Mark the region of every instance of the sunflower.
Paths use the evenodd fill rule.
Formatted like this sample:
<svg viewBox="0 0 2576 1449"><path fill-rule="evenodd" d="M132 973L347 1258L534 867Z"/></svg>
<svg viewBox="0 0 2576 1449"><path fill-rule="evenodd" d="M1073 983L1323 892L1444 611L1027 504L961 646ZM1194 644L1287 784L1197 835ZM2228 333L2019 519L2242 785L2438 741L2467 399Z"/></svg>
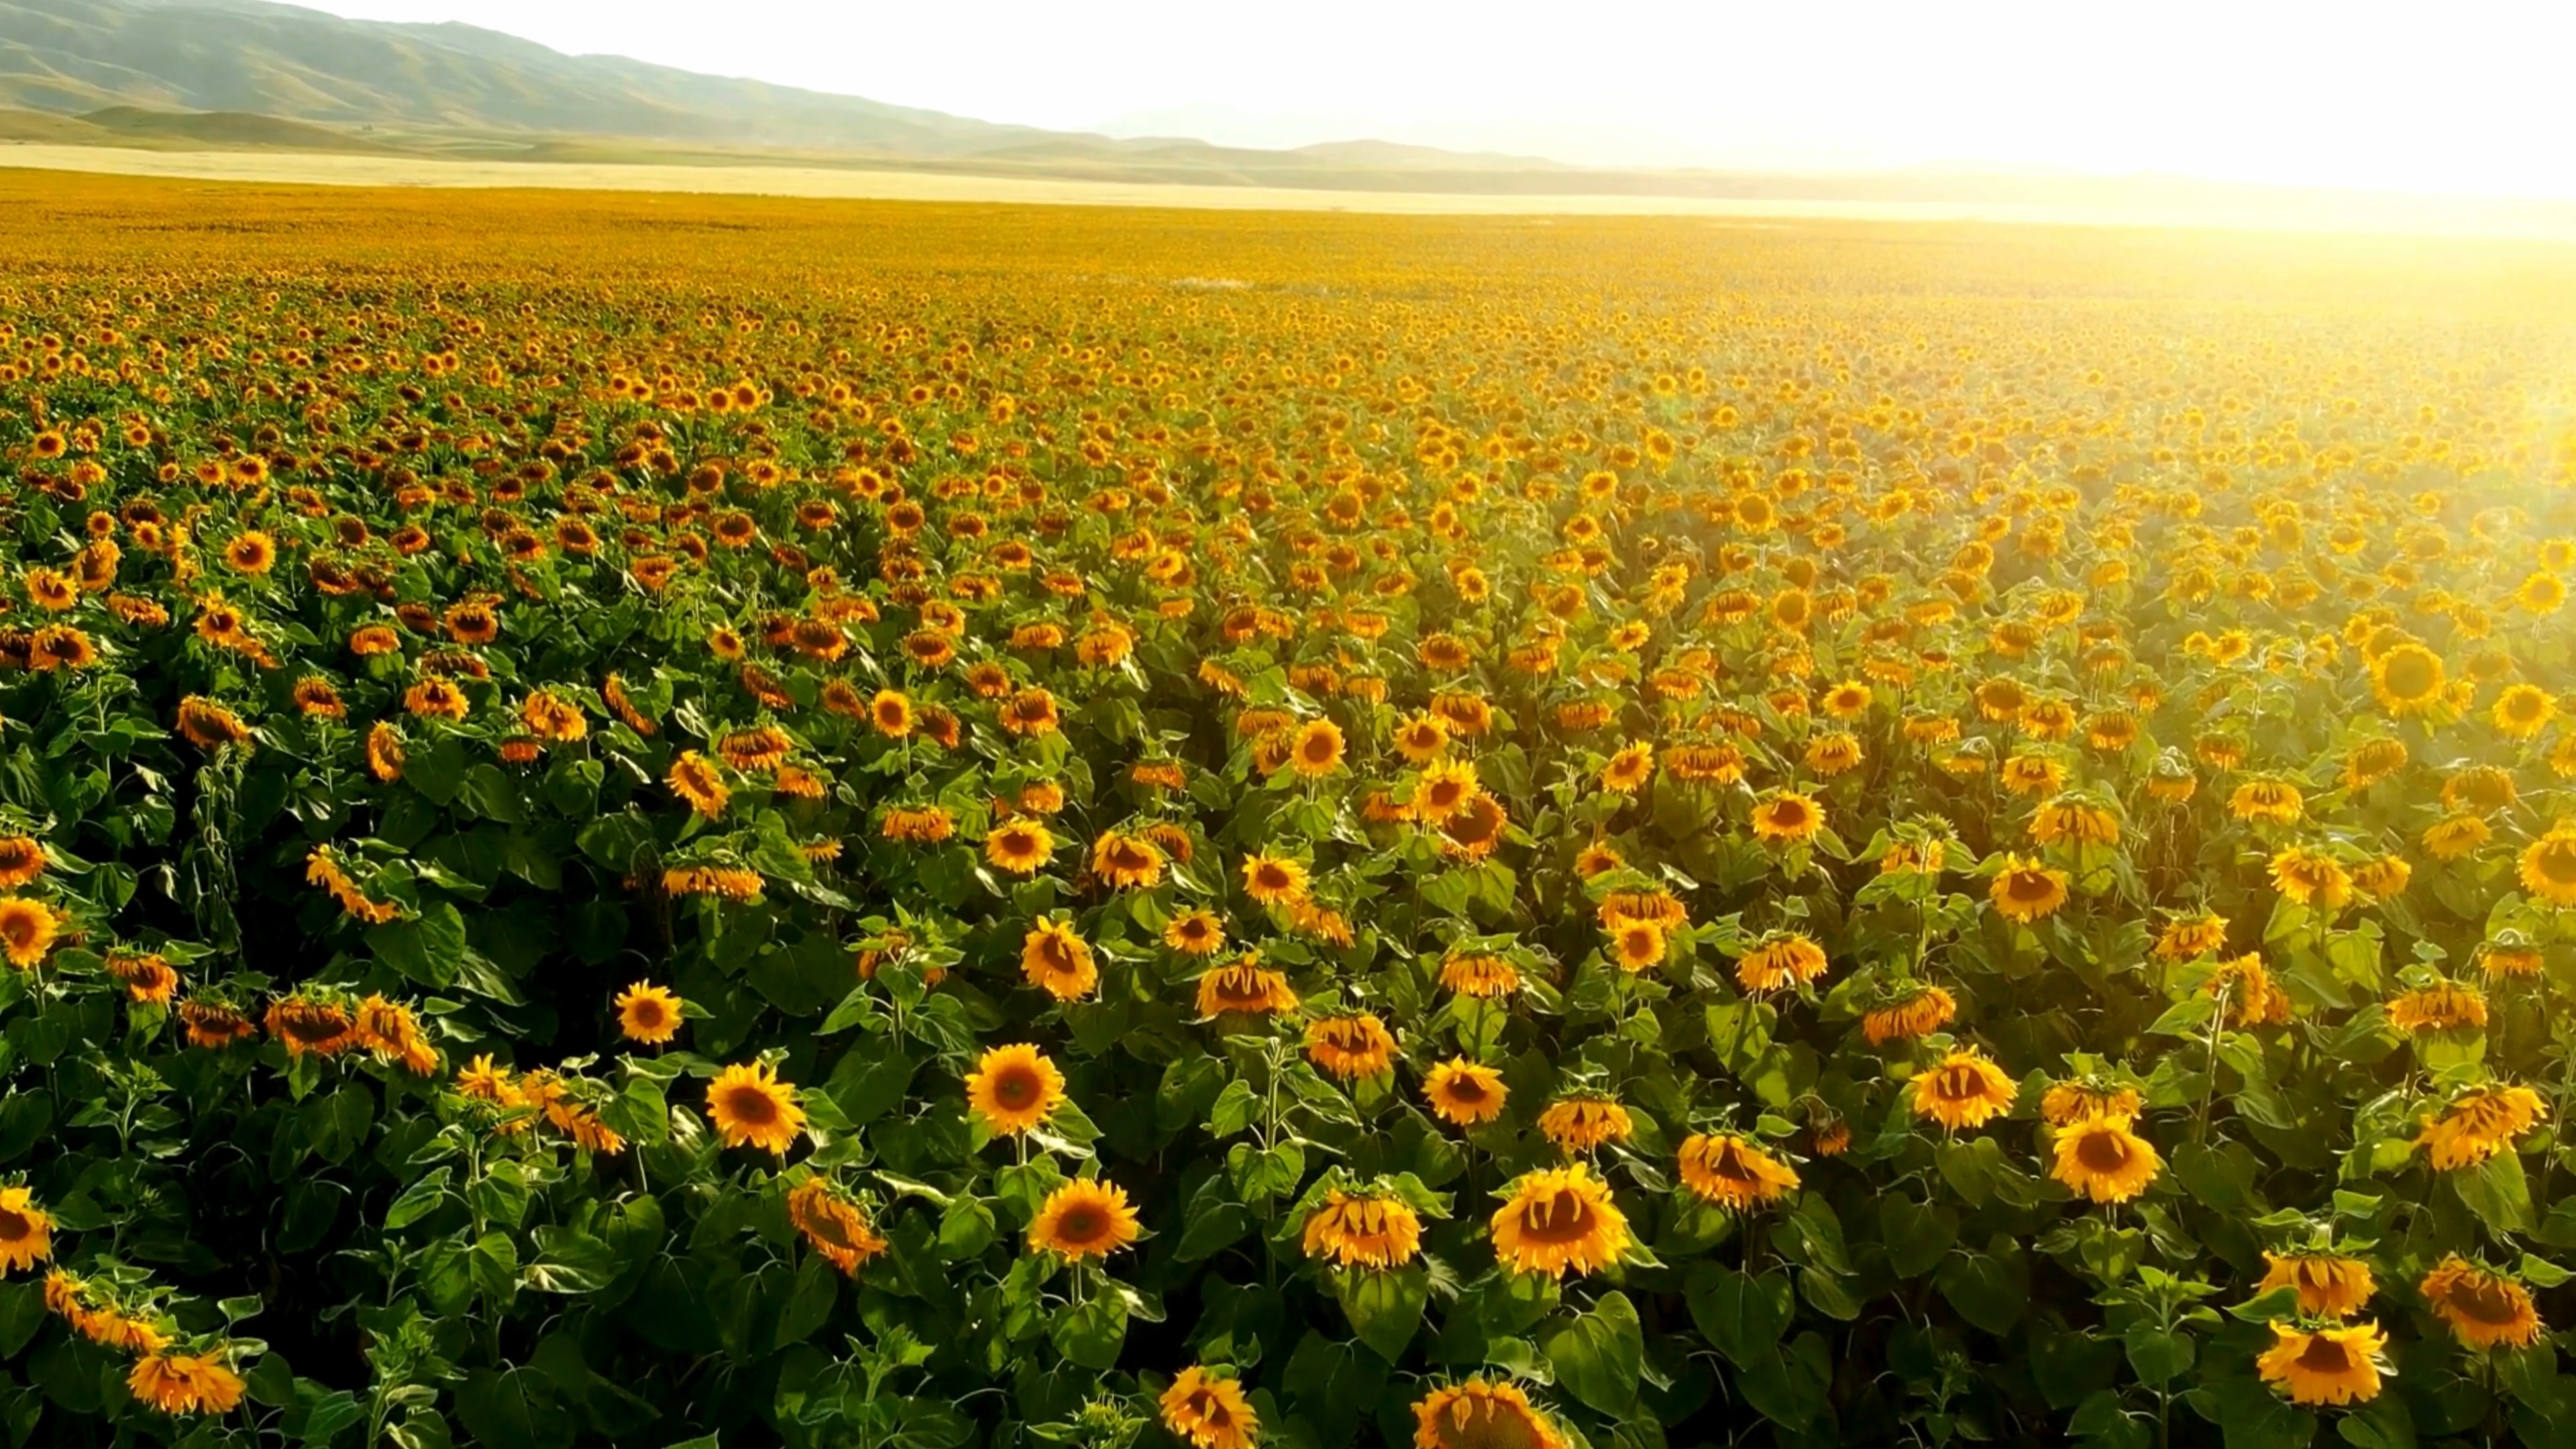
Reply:
<svg viewBox="0 0 2576 1449"><path fill-rule="evenodd" d="M2373 693L2382 708L2392 715L2401 717L2429 712L2440 705L2445 695L2446 675L2442 660L2423 645L2403 642L2379 654L2370 667Z"/></svg>
<svg viewBox="0 0 2576 1449"><path fill-rule="evenodd" d="M1805 794L1783 791L1756 806L1751 817L1751 825L1756 838L1768 844L1796 844L1812 839L1824 826L1824 812L1817 802Z"/></svg>
<svg viewBox="0 0 2576 1449"><path fill-rule="evenodd" d="M1700 1198L1740 1212L1763 1206L1798 1188L1801 1180L1795 1170L1749 1139L1733 1133L1690 1135L1679 1150L1679 1169L1683 1182Z"/></svg>
<svg viewBox="0 0 2576 1449"><path fill-rule="evenodd" d="M2446 863L2455 862L2473 853L2493 837L2493 830L2479 814L2464 811L2450 815L2426 828L2419 837L2421 845L2435 860Z"/></svg>
<svg viewBox="0 0 2576 1449"><path fill-rule="evenodd" d="M216 1357L160 1352L140 1358L126 1378L127 1387L136 1399L168 1414L205 1412L228 1413L239 1403L246 1384Z"/></svg>
<svg viewBox="0 0 2576 1449"><path fill-rule="evenodd" d="M1165 926L1161 939L1170 948L1186 956L1201 957L1212 955L1223 948L1226 938L1224 924L1215 914L1204 909L1195 909L1175 915Z"/></svg>
<svg viewBox="0 0 2576 1449"><path fill-rule="evenodd" d="M2168 962L2186 961L2217 953L2225 947L2230 922L2211 911L2194 916L2177 917L2170 921L2159 936L2152 952L2157 959Z"/></svg>
<svg viewBox="0 0 2576 1449"><path fill-rule="evenodd" d="M1416 1424L1413 1449L1566 1449L1568 1438L1513 1384L1472 1379L1433 1391L1413 1406Z"/></svg>
<svg viewBox="0 0 2576 1449"><path fill-rule="evenodd" d="M683 1003L664 987L637 981L615 998L621 1032L627 1040L648 1045L659 1045L670 1041L677 1035L683 1020Z"/></svg>
<svg viewBox="0 0 2576 1449"><path fill-rule="evenodd" d="M1370 1194L1353 1194L1336 1187L1328 1191L1323 1202L1307 1215L1301 1230L1302 1249L1309 1259L1328 1261L1340 1267L1378 1269L1399 1267L1412 1261L1419 1252L1421 1222L1414 1209L1398 1197Z"/></svg>
<svg viewBox="0 0 2576 1449"><path fill-rule="evenodd" d="M1024 935L1021 956L1022 970L1027 981L1061 1002L1071 1002L1090 995L1100 978L1091 948L1066 920L1042 919Z"/></svg>
<svg viewBox="0 0 2576 1449"><path fill-rule="evenodd" d="M2266 1251L2267 1273L2258 1285L2258 1294L2293 1287L2301 1314L2342 1319L2358 1313L2377 1290L2370 1266L2361 1260L2327 1252L2315 1252L2278 1255Z"/></svg>
<svg viewBox="0 0 2576 1449"><path fill-rule="evenodd" d="M1307 869L1296 861L1266 854L1252 854L1244 859L1241 869L1243 884L1247 895L1257 903L1267 906L1292 904L1304 898L1308 887Z"/></svg>
<svg viewBox="0 0 2576 1449"><path fill-rule="evenodd" d="M916 715L912 702L903 692L882 688L866 703L866 712L872 728L881 736L897 739L908 737L916 726Z"/></svg>
<svg viewBox="0 0 2576 1449"><path fill-rule="evenodd" d="M809 1178L788 1193L786 1204L789 1220L805 1236L809 1244L846 1275L855 1275L862 1265L889 1249L889 1241L874 1232L864 1209L822 1177Z"/></svg>
<svg viewBox="0 0 2576 1449"><path fill-rule="evenodd" d="M1616 1206L1607 1183L1593 1175L1588 1165L1579 1162L1566 1167L1527 1172L1511 1183L1505 1203L1491 1216L1491 1231L1498 1262L1514 1273L1541 1273L1560 1280L1568 1269L1587 1274L1620 1260L1631 1239L1625 1217Z"/></svg>
<svg viewBox="0 0 2576 1449"><path fill-rule="evenodd" d="M1610 1097L1589 1093L1578 1093L1554 1101L1541 1113L1538 1125L1543 1136L1563 1153L1587 1153L1606 1143L1625 1142L1635 1130L1632 1118L1623 1106Z"/></svg>
<svg viewBox="0 0 2576 1449"><path fill-rule="evenodd" d="M1196 1449L1249 1449L1259 1441L1259 1420L1235 1379L1216 1376L1197 1365L1184 1369L1157 1400L1166 1430Z"/></svg>
<svg viewBox="0 0 2576 1449"><path fill-rule="evenodd" d="M225 745L247 742L251 737L251 731L235 713L216 702L194 694L182 699L177 712L176 725L181 734L202 750L213 751Z"/></svg>
<svg viewBox="0 0 2576 1449"><path fill-rule="evenodd" d="M1998 912L2018 924L2026 925L2048 916L2063 906L2069 898L2067 873L2015 854L2007 854L1990 887L1989 895Z"/></svg>
<svg viewBox="0 0 2576 1449"><path fill-rule="evenodd" d="M2553 906L2564 908L2576 905L2576 824L2561 823L2536 840L2521 853L2518 860L2518 878L2526 891Z"/></svg>
<svg viewBox="0 0 2576 1449"><path fill-rule="evenodd" d="M1317 1018L1308 1025L1305 1044L1307 1055L1317 1067L1332 1076L1346 1081L1369 1077L1391 1068L1397 1043L1379 1016L1365 1012Z"/></svg>
<svg viewBox="0 0 2576 1449"><path fill-rule="evenodd" d="M2531 1088L2490 1084L2472 1088L2455 1098L2438 1118L2424 1117L2415 1145L2425 1149L2435 1170L2448 1171L2474 1166L2511 1149L2515 1140L2548 1118L2546 1102Z"/></svg>
<svg viewBox="0 0 2576 1449"><path fill-rule="evenodd" d="M1163 852L1149 841L1113 830L1104 832L1095 843L1092 853L1092 872L1114 889L1150 888L1160 883L1164 875L1165 859Z"/></svg>
<svg viewBox="0 0 2576 1449"><path fill-rule="evenodd" d="M2009 1110L2017 1095L2017 1086L1995 1063L1973 1048L1952 1050L1940 1063L1914 1077L1910 1107L1916 1116L1932 1119L1952 1130L1977 1127Z"/></svg>
<svg viewBox="0 0 2576 1449"><path fill-rule="evenodd" d="M2410 752L2403 740L2383 737L2365 741L2352 749L2346 756L2340 778L2345 789L2356 791L2394 775L2408 763Z"/></svg>
<svg viewBox="0 0 2576 1449"><path fill-rule="evenodd" d="M2548 692L2528 683L2508 686L2499 696L2490 711L2490 721L2499 732L2512 739L2525 740L2535 737L2547 726L2556 713L2556 703Z"/></svg>
<svg viewBox="0 0 2576 1449"><path fill-rule="evenodd" d="M2414 1033L2483 1028L2488 1022L2488 1008L2484 995L2472 987L2444 981L2428 987L2407 991L2390 1000L2385 1008L2389 1024L2403 1031Z"/></svg>
<svg viewBox="0 0 2576 1449"><path fill-rule="evenodd" d="M1489 1123L1500 1117L1509 1094L1498 1071L1461 1057L1436 1064L1427 1075L1422 1090L1435 1115L1454 1126L1469 1127Z"/></svg>
<svg viewBox="0 0 2576 1449"><path fill-rule="evenodd" d="M2130 1129L2128 1117L2102 1115L2085 1117L2058 1132L2052 1177L2098 1204L2124 1202L2139 1196L2161 1171L2161 1160L2153 1146Z"/></svg>
<svg viewBox="0 0 2576 1449"><path fill-rule="evenodd" d="M1342 768L1346 741L1339 726L1327 719L1314 719L1297 729L1290 743L1289 761L1296 774L1309 778L1320 777Z"/></svg>
<svg viewBox="0 0 2576 1449"><path fill-rule="evenodd" d="M1440 849L1444 855L1476 861L1489 857L1502 840L1510 818L1501 802L1490 794L1480 792L1440 826Z"/></svg>
<svg viewBox="0 0 2576 1449"><path fill-rule="evenodd" d="M413 715L424 718L442 718L462 721L470 711L470 701L461 688L445 678L433 676L412 686L404 695L405 708Z"/></svg>
<svg viewBox="0 0 2576 1449"><path fill-rule="evenodd" d="M2278 780L2252 780L2239 785L2230 798L2229 811L2238 820L2287 825L2297 823L2304 811L2304 797L2296 787Z"/></svg>
<svg viewBox="0 0 2576 1449"><path fill-rule="evenodd" d="M1050 831L1038 821L1023 817L1005 821L988 832L984 844L985 857L992 865L1016 875L1029 876L1046 866L1053 856L1056 841Z"/></svg>
<svg viewBox="0 0 2576 1449"><path fill-rule="evenodd" d="M1864 1039L1874 1047L1892 1040L1914 1040L1938 1030L1956 1017L1957 1001L1944 987L1926 985L1864 1013L1862 1022Z"/></svg>
<svg viewBox="0 0 2576 1449"><path fill-rule="evenodd" d="M709 1086L706 1099L709 1113L723 1143L729 1147L752 1146L782 1157L804 1130L805 1113L797 1103L796 1088L777 1079L774 1066L766 1062L733 1064L724 1068Z"/></svg>
<svg viewBox="0 0 2576 1449"><path fill-rule="evenodd" d="M2043 1094L2040 1107L2041 1119L2052 1127L2066 1128L2090 1118L2115 1118L2133 1120L2143 1108L2143 1098L2136 1088L2125 1085L2114 1085L2089 1077L2052 1085Z"/></svg>
<svg viewBox="0 0 2576 1449"><path fill-rule="evenodd" d="M963 1084L971 1113L997 1135L1016 1136L1042 1124L1066 1098L1064 1076L1034 1045L1014 1044L987 1049Z"/></svg>
<svg viewBox="0 0 2576 1449"><path fill-rule="evenodd" d="M666 776L666 784L702 817L712 820L722 814L730 797L730 792L717 766L695 749L683 752L675 759Z"/></svg>
<svg viewBox="0 0 2576 1449"><path fill-rule="evenodd" d="M54 943L61 924L61 918L43 902L16 896L0 897L0 947L11 965L24 969L32 968L42 961Z"/></svg>
<svg viewBox="0 0 2576 1449"><path fill-rule="evenodd" d="M1105 1256L1134 1242L1139 1236L1139 1222L1122 1187L1079 1179L1060 1185L1047 1196L1030 1225L1026 1237L1031 1251L1051 1252L1072 1260Z"/></svg>
<svg viewBox="0 0 2576 1449"><path fill-rule="evenodd" d="M2285 1392L2293 1403L2308 1406L2366 1403L2381 1393L2385 1334L2372 1323L2307 1330L2276 1322L2271 1325L2276 1344L2258 1356L2257 1368L2264 1381Z"/></svg>
<svg viewBox="0 0 2576 1449"><path fill-rule="evenodd" d="M1828 968L1828 958L1819 943L1799 932L1774 932L1768 933L1739 960L1736 974L1739 984L1747 993L1766 993L1819 979Z"/></svg>
<svg viewBox="0 0 2576 1449"><path fill-rule="evenodd" d="M1399 755L1410 765L1421 766L1436 758L1446 749L1450 736L1448 726L1437 716L1426 713L1416 713L1397 726L1392 736L1392 742Z"/></svg>
<svg viewBox="0 0 2576 1449"><path fill-rule="evenodd" d="M1481 795L1482 791L1474 764L1465 760L1436 760L1422 769L1408 803L1413 817L1429 825L1440 825Z"/></svg>
<svg viewBox="0 0 2576 1449"><path fill-rule="evenodd" d="M2350 903L2352 892L2351 877L2344 867L2332 858L2305 846L2293 846L2276 853L2271 860L2268 871L2276 888L2292 902L2330 912L2338 911ZM2571 855L2571 866L2576 866L2576 855Z"/></svg>
<svg viewBox="0 0 2576 1449"><path fill-rule="evenodd" d="M2513 1278L2473 1265L2455 1254L2447 1257L2420 1282L2418 1290L2438 1317L2448 1324L2462 1345L2476 1352L2502 1346L2522 1349L2538 1341L2543 1329L2530 1293Z"/></svg>
<svg viewBox="0 0 2576 1449"><path fill-rule="evenodd" d="M1249 955L1238 961L1210 970L1199 978L1196 994L1196 1008L1201 1019L1212 1019L1229 1014L1276 1015L1297 1009L1298 997L1282 974L1259 966L1256 957Z"/></svg>
<svg viewBox="0 0 2576 1449"><path fill-rule="evenodd" d="M31 1268L52 1256L51 1238L52 1218L34 1203L30 1190L22 1185L0 1189L0 1275Z"/></svg>
<svg viewBox="0 0 2576 1449"><path fill-rule="evenodd" d="M41 842L30 836L0 837L0 888L13 888L28 884L40 876L46 868L46 860Z"/></svg>
<svg viewBox="0 0 2576 1449"><path fill-rule="evenodd" d="M1603 789L1618 794L1633 794L1647 783L1654 771L1654 754L1651 746L1641 741L1621 747L1602 767L1599 777Z"/></svg>

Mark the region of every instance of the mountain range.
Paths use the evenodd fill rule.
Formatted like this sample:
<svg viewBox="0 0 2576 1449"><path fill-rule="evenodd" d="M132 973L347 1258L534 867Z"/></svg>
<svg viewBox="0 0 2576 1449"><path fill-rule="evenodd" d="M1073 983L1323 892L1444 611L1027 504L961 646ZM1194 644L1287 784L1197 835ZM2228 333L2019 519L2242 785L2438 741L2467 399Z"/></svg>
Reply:
<svg viewBox="0 0 2576 1449"><path fill-rule="evenodd" d="M180 151L264 151L509 161L840 167L1083 181L1510 196L1607 196L2109 208L2177 215L2261 208L2383 215L2414 200L2356 192L2222 182L2172 175L2099 176L2012 169L1921 168L1873 173L1814 174L1589 168L1530 157L1467 153L1365 140L1280 149L1222 146L1188 138L1110 136L1001 124L855 97L697 73L613 56L570 56L533 42L469 25L358 21L269 0L0 0L0 166L10 142ZM2482 206L2550 210L2553 228L2569 227L2569 203L2477 203Z"/></svg>

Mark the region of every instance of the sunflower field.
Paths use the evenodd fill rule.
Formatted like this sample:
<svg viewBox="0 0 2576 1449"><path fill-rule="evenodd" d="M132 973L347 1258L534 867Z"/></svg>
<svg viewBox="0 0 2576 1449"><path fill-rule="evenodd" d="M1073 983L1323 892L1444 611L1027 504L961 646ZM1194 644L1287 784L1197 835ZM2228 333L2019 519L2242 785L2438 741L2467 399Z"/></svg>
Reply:
<svg viewBox="0 0 2576 1449"><path fill-rule="evenodd" d="M16 1444L1573 1449L1974 1443L2271 1449L2576 1443L2576 1138L2576 607L2576 253L2537 244L1683 219L1392 218L204 186L0 172L0 1422Z"/></svg>

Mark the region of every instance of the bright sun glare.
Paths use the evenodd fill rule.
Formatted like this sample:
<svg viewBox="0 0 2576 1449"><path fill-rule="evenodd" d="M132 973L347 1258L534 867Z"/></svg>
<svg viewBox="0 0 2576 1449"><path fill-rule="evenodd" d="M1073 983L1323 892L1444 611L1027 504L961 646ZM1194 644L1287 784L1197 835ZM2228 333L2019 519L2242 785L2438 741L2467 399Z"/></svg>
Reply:
<svg viewBox="0 0 2576 1449"><path fill-rule="evenodd" d="M604 52L1009 122L1275 146L1365 137L1594 163L1800 170L1946 165L2182 172L2228 179L2500 195L2576 196L2576 147L2568 146L2565 57L2576 50L2576 8L2510 0L2456 0L2441 6L2217 0L2081 5L1982 0L1935 6L1874 0L1791 6L1680 0L1533 5L1411 0L1314 0L1296 5L1212 6L1201 0L998 0L970 7L853 0L734 0L719 8L673 0L312 0L354 18L477 23L575 52Z"/></svg>

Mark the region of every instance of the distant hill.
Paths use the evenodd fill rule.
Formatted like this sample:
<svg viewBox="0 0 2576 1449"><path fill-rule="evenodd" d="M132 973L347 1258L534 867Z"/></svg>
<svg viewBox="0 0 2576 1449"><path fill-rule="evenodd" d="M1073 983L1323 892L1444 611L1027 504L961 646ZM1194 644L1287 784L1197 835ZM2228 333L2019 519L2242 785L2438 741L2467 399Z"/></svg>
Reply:
<svg viewBox="0 0 2576 1449"><path fill-rule="evenodd" d="M466 25L355 21L268 0L0 0L0 166L10 143L121 147L165 151L252 150L600 164L634 162L711 166L830 166L1095 182L1502 196L1609 196L2144 209L2178 214L2287 209L2310 215L2378 215L2407 200L2370 193L2225 183L2171 175L2093 176L2023 168L1933 168L1822 175L1584 168L1541 159L1356 140L1284 149L1221 146L1183 137L1119 137L999 124L872 100L702 74L611 56L569 56L530 41ZM2562 213L2569 203L2495 203Z"/></svg>

